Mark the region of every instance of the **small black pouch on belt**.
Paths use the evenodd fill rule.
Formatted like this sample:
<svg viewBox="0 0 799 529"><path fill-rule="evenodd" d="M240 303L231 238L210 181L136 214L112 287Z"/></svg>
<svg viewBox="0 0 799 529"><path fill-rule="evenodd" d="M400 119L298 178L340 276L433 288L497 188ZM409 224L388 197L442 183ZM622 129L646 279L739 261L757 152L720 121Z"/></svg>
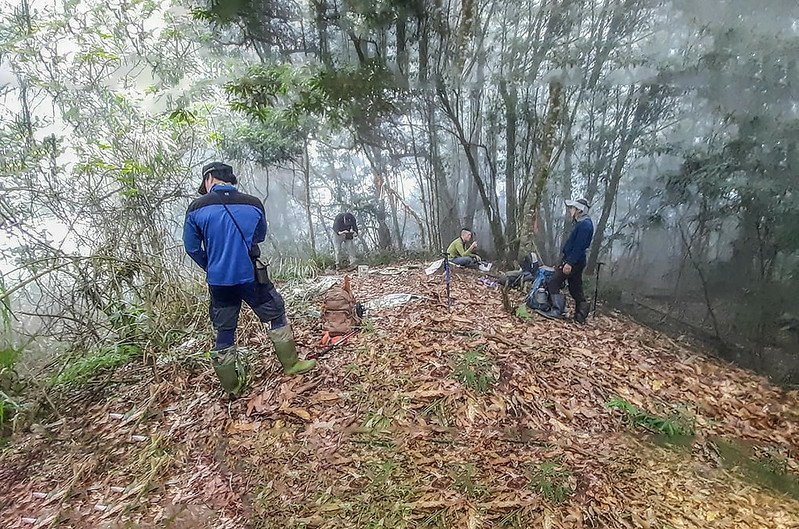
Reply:
<svg viewBox="0 0 799 529"><path fill-rule="evenodd" d="M254 271L255 279L256 283L263 285L272 285L268 272L268 265L260 260L260 258L255 258L253 262L254 264Z"/></svg>

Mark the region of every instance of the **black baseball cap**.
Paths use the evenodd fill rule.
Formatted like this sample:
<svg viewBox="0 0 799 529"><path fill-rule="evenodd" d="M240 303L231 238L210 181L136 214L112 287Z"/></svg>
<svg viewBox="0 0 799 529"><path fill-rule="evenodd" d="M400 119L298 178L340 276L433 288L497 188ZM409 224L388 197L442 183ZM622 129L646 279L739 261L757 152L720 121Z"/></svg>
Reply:
<svg viewBox="0 0 799 529"><path fill-rule="evenodd" d="M203 195L207 193L205 186L205 181L210 173L215 179L235 185L237 183L237 179L233 172L233 168L229 165L219 162L212 162L203 166L201 180L198 190L199 194Z"/></svg>

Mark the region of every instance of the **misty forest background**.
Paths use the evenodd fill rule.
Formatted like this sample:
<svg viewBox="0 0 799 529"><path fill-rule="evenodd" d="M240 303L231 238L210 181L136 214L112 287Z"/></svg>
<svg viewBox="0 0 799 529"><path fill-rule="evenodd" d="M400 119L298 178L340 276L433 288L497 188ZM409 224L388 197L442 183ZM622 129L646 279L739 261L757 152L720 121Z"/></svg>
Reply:
<svg viewBox="0 0 799 529"><path fill-rule="evenodd" d="M219 158L236 167L243 189L264 199L271 229L264 247L278 279L314 272L330 263L332 220L340 210L354 210L361 226L360 248L374 262L435 257L464 225L474 227L483 256L511 268L520 255L535 249L552 264L568 231L562 199L585 195L597 228L586 272L591 276L602 261L601 294L608 304L695 329L742 362L786 382L795 382L799 304L799 199L796 188L799 154L799 5L787 0L717 0L488 0L484 1L244 0L193 3L164 0L3 0L0 24L0 214L3 270L4 372L63 373L79 358L117 359L166 349L195 332L208 332L202 276L184 257L179 237L185 208L195 195L202 163ZM12 384L6 380L1 396L12 401Z"/></svg>

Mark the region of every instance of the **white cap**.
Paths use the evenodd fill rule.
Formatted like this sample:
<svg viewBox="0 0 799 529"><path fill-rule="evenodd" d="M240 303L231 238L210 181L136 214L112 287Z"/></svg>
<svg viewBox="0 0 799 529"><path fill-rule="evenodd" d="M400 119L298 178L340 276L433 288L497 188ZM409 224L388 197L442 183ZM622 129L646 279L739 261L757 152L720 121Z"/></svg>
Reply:
<svg viewBox="0 0 799 529"><path fill-rule="evenodd" d="M575 200L565 200L566 207L573 207L585 213L587 213L591 206L585 198L579 198Z"/></svg>

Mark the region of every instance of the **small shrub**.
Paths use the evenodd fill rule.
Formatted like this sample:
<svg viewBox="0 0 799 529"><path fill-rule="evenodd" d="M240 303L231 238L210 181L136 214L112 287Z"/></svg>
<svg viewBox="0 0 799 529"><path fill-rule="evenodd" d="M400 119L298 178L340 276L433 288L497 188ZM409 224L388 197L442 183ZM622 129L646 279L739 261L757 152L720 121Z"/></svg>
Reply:
<svg viewBox="0 0 799 529"><path fill-rule="evenodd" d="M482 348L466 351L457 361L453 373L453 378L468 388L479 393L486 393L493 387L497 380L495 373L495 367L485 355Z"/></svg>
<svg viewBox="0 0 799 529"><path fill-rule="evenodd" d="M317 270L325 270L334 267L335 263L335 257L331 254L322 253L318 253L308 261L313 264Z"/></svg>
<svg viewBox="0 0 799 529"><path fill-rule="evenodd" d="M624 414L628 423L632 427L639 427L643 428L651 433L669 438L691 437L695 434L693 421L681 415L676 413L669 417L662 417L648 413L648 412L619 397L613 397L608 401L607 405L609 409L620 411Z"/></svg>
<svg viewBox="0 0 799 529"><path fill-rule="evenodd" d="M133 359L141 356L142 352L138 346L121 344L113 347L105 348L94 354L80 358L69 365L51 381L53 386L82 386L100 372L110 369L115 369L127 363Z"/></svg>
<svg viewBox="0 0 799 529"><path fill-rule="evenodd" d="M548 501L558 504L564 503L572 495L573 490L569 482L571 474L567 469L563 467L560 461L556 459L552 459L544 462L534 469L530 477L530 488Z"/></svg>
<svg viewBox="0 0 799 529"><path fill-rule="evenodd" d="M324 256L318 256L313 259L304 259L288 257L270 261L269 266L269 273L270 277L273 281L286 282L294 280L298 280L311 279L315 277L326 268L327 261Z"/></svg>
<svg viewBox="0 0 799 529"><path fill-rule="evenodd" d="M456 467L450 472L453 479L453 488L468 497L478 499L485 495L486 489L479 481L477 468L472 464L463 464Z"/></svg>
<svg viewBox="0 0 799 529"><path fill-rule="evenodd" d="M532 315L529 311L526 305L522 304L516 310L515 315L521 320L526 322L532 320Z"/></svg>
<svg viewBox="0 0 799 529"><path fill-rule="evenodd" d="M6 347L0 350L0 369L13 369L15 366L20 354L19 350L12 347Z"/></svg>
<svg viewBox="0 0 799 529"><path fill-rule="evenodd" d="M11 419L18 408L16 403L2 391L0 391L0 437L3 433L7 422Z"/></svg>
<svg viewBox="0 0 799 529"><path fill-rule="evenodd" d="M106 308L109 322L119 337L120 341L127 343L137 343L146 340L148 323L148 317L146 312L142 306L134 305L121 301L112 304Z"/></svg>
<svg viewBox="0 0 799 529"><path fill-rule="evenodd" d="M376 333L376 327L374 321L369 319L362 319L361 330L364 334L372 335Z"/></svg>
<svg viewBox="0 0 799 529"><path fill-rule="evenodd" d="M9 427L20 407L17 400L18 396L22 394L24 387L20 382L19 377L16 371L16 364L22 350L11 347L6 347L0 350L0 438L14 428Z"/></svg>

